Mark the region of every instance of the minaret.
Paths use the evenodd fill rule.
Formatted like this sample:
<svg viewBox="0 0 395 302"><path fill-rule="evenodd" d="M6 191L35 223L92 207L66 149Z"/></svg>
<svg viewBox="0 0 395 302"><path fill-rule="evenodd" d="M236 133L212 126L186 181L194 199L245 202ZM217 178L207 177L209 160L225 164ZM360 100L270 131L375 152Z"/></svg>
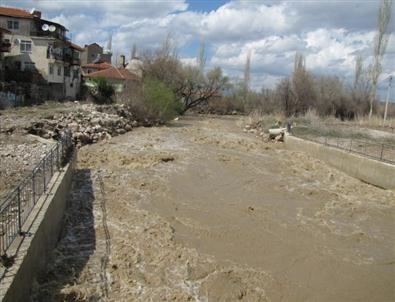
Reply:
<svg viewBox="0 0 395 302"><path fill-rule="evenodd" d="M108 53L112 53L112 33L110 33L109 39L107 44L106 51Z"/></svg>

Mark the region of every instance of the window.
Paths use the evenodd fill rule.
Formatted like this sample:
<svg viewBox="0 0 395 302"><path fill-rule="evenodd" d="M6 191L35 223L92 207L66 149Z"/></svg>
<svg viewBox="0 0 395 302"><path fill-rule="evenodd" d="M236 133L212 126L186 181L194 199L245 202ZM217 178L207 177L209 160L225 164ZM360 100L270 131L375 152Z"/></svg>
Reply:
<svg viewBox="0 0 395 302"><path fill-rule="evenodd" d="M64 67L64 74L66 77L70 77L70 67Z"/></svg>
<svg viewBox="0 0 395 302"><path fill-rule="evenodd" d="M20 44L20 52L23 53L31 53L32 49L32 42L30 41L22 40Z"/></svg>
<svg viewBox="0 0 395 302"><path fill-rule="evenodd" d="M59 66L57 68L57 72L58 76L61 76L62 68L63 67Z"/></svg>
<svg viewBox="0 0 395 302"><path fill-rule="evenodd" d="M19 28L19 21L14 21L11 20L7 21L7 28L11 30L18 30Z"/></svg>
<svg viewBox="0 0 395 302"><path fill-rule="evenodd" d="M73 79L77 79L76 78L78 79L79 77L79 70L78 69L74 69L73 72Z"/></svg>
<svg viewBox="0 0 395 302"><path fill-rule="evenodd" d="M54 74L54 68L53 64L49 64L49 74L52 75Z"/></svg>
<svg viewBox="0 0 395 302"><path fill-rule="evenodd" d="M24 62L24 70L34 71L35 69L35 63L31 62Z"/></svg>

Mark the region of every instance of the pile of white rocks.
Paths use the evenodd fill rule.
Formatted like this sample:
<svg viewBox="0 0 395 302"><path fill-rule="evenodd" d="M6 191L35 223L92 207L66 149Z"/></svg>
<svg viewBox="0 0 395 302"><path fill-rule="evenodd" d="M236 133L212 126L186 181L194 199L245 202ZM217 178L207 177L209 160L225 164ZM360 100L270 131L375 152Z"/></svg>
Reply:
<svg viewBox="0 0 395 302"><path fill-rule="evenodd" d="M57 138L60 132L67 128L72 131L73 138L77 146L95 143L102 140L108 139L114 136L120 135L132 130L132 128L138 126L138 122L134 120L132 114L125 109L122 105L113 105L99 106L88 104L81 107L78 111L65 114L57 114L32 123L27 129L29 133L40 136L44 138Z"/></svg>
<svg viewBox="0 0 395 302"><path fill-rule="evenodd" d="M257 124L248 124L244 126L243 132L247 133L251 133L257 135L255 136L260 137L264 138L267 137L267 133L265 133L264 128Z"/></svg>

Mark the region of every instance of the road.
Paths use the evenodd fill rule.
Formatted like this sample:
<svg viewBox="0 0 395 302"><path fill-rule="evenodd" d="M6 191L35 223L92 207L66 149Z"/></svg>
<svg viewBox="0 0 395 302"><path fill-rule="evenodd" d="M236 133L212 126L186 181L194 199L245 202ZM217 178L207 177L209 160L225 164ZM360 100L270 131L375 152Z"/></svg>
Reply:
<svg viewBox="0 0 395 302"><path fill-rule="evenodd" d="M395 259L395 194L356 180L304 154L285 150L281 143L266 143L252 135L242 132L243 121L238 117L226 117L218 118L187 116L167 127L141 128L107 142L83 147L78 154L78 170L75 175L63 235L49 263L48 271L37 280L33 297L37 301L347 301L395 301Z"/></svg>

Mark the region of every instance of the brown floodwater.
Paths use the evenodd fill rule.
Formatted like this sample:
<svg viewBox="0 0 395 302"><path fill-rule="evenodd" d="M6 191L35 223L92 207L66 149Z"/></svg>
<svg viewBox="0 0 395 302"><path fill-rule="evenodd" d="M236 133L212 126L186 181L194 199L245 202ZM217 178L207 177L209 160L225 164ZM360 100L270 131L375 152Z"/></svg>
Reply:
<svg viewBox="0 0 395 302"><path fill-rule="evenodd" d="M269 152L254 150L245 150L245 142L241 141L239 146L229 133L220 131L215 136L218 142L207 133L203 134L202 144L194 145L190 150L193 155L184 168L166 179L166 191L155 195L147 204L147 208L166 218L174 228L176 241L205 254L213 255L219 262L228 260L239 265L269 274L275 281L273 288L265 288L268 299L277 301L395 301L395 200L393 194L361 182L328 167L323 163L306 156L293 154L283 150ZM227 130L232 129L231 121L222 121Z"/></svg>
<svg viewBox="0 0 395 302"><path fill-rule="evenodd" d="M140 129L103 143L82 148L79 154L79 169L72 192L71 213L83 214L80 209L87 200L91 201L90 207L84 207L86 215L68 224L50 263L46 278L42 278L36 292L37 297L52 297L48 301L70 298L116 301L388 301L395 301L395 194L359 181L304 154L285 150L281 144L266 143L252 134L242 133L243 120L239 118L211 118L194 116L184 118L169 127ZM92 247L87 250L83 226L90 225ZM60 273L71 268L72 272L66 278ZM88 256L81 262L81 253ZM74 249L70 249L70 242L74 242Z"/></svg>

